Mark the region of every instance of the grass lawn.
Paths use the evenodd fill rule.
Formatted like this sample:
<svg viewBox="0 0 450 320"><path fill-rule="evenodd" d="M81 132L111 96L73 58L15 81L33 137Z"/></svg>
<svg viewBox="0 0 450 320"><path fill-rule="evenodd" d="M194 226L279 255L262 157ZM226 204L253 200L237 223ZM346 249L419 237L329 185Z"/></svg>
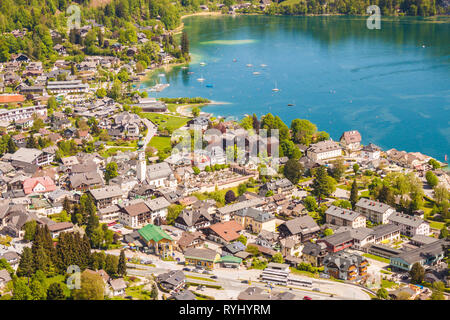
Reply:
<svg viewBox="0 0 450 320"><path fill-rule="evenodd" d="M440 222L428 220L430 224L431 229L432 228L441 230L442 229L445 227L445 223L444 222Z"/></svg>
<svg viewBox="0 0 450 320"><path fill-rule="evenodd" d="M188 275L186 275L186 278L189 278L199 280L205 281L216 282L215 280L208 278L194 276Z"/></svg>
<svg viewBox="0 0 450 320"><path fill-rule="evenodd" d="M124 151L122 152L131 151L135 151L135 148L131 148L125 147L127 148L116 147L112 147L114 148L105 149L99 152L99 153L102 157L107 158L114 155L118 153L118 151Z"/></svg>
<svg viewBox="0 0 450 320"><path fill-rule="evenodd" d="M291 267L290 268L291 272L298 275L309 277L315 278L319 278L319 274L310 272L308 271L299 270L295 268Z"/></svg>
<svg viewBox="0 0 450 320"><path fill-rule="evenodd" d="M178 105L176 104L167 104L168 110L171 112L177 112Z"/></svg>
<svg viewBox="0 0 450 320"><path fill-rule="evenodd" d="M66 297L70 297L71 293L71 290L65 285L66 279L64 275L58 275L53 277L47 278L45 279L44 284L45 288L47 288L53 283L59 283L63 284L62 286L64 293Z"/></svg>
<svg viewBox="0 0 450 320"><path fill-rule="evenodd" d="M378 256L366 253L362 255L368 258L382 262L389 264L391 260L384 258Z"/></svg>
<svg viewBox="0 0 450 320"><path fill-rule="evenodd" d="M143 290L144 285L139 285L141 286L135 286L126 288L125 291L126 291L126 295L131 296L136 299L141 300L150 300L150 292L144 291Z"/></svg>
<svg viewBox="0 0 450 320"><path fill-rule="evenodd" d="M189 118L176 116L170 116L162 114L152 113L142 113L141 116L148 119L157 125L158 127L165 128L173 130L177 129L183 126L188 122Z"/></svg>
<svg viewBox="0 0 450 320"><path fill-rule="evenodd" d="M384 288L388 289L396 287L398 285L395 282L387 280L382 279L381 282L381 287Z"/></svg>
<svg viewBox="0 0 450 320"><path fill-rule="evenodd" d="M170 137L166 137L154 136L150 141L149 145L152 147L156 148L158 150L163 150L167 148L171 148L171 139Z"/></svg>

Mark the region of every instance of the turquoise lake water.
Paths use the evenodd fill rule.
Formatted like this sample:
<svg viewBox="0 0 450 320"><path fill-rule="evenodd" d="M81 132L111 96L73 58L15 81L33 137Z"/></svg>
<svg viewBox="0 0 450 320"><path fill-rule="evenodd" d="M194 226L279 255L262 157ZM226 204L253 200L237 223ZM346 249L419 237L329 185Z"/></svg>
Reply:
<svg viewBox="0 0 450 320"><path fill-rule="evenodd" d="M156 97L194 97L199 96L226 103L205 107L204 111L219 115L241 118L246 114L256 114L260 116L269 112L280 117L289 127L293 118L307 119L316 124L319 130L328 131L333 139L338 140L343 131L357 130L361 132L364 144L371 142L385 149L394 148L411 152L419 151L443 161L445 154L450 154L450 19L429 21L414 18L382 19L381 30L367 30L365 17L293 17L239 16L199 17L185 18L185 29L188 33L193 60L187 70L177 66L162 77L156 73L145 85L152 85L157 80L170 83L170 87L159 93L150 93ZM205 82L198 82L197 78L204 78ZM278 92L271 91L277 86Z"/></svg>

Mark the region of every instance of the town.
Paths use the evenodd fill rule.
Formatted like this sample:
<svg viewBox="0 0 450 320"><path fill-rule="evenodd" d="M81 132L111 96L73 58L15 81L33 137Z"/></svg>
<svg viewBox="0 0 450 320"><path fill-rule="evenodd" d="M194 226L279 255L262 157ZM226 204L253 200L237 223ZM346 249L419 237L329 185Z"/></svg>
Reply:
<svg viewBox="0 0 450 320"><path fill-rule="evenodd" d="M43 31L48 40L44 51L52 52L53 59L40 61L34 52L0 53L6 61L0 63L0 300L282 300L448 300L450 289L448 269L450 178L445 163L419 152L384 150L372 143L363 146L361 133L351 128L334 139L308 120L295 118L289 127L276 115L248 115L236 122L201 111L210 101L202 97L154 98L136 87L146 75L162 67L187 63L189 59L189 42L184 32L178 44L169 25L155 19L152 26L128 25L127 32L111 32L102 24L90 19L81 29ZM5 33L10 44L25 41L29 30L16 29ZM198 149L191 149L190 137L205 135ZM81 285L71 283L78 269ZM206 134L212 130L217 134L212 138ZM266 129L270 137L259 134Z"/></svg>

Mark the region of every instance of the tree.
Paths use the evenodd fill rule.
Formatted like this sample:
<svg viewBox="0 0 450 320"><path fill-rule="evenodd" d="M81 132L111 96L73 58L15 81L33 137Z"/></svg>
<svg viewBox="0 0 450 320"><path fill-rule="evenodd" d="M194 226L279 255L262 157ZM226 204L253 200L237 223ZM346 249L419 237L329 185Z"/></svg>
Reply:
<svg viewBox="0 0 450 320"><path fill-rule="evenodd" d="M124 276L125 276L127 272L125 252L124 250L121 250L120 253L118 265L117 272L118 275L123 277Z"/></svg>
<svg viewBox="0 0 450 320"><path fill-rule="evenodd" d="M240 196L244 194L247 190L247 185L246 183L242 183L238 185L238 195Z"/></svg>
<svg viewBox="0 0 450 320"><path fill-rule="evenodd" d="M36 139L31 135L30 135L27 140L26 143L26 148L38 148L38 145Z"/></svg>
<svg viewBox="0 0 450 320"><path fill-rule="evenodd" d="M380 299L389 299L389 295L386 289L384 288L380 288L377 292L377 297Z"/></svg>
<svg viewBox="0 0 450 320"><path fill-rule="evenodd" d="M200 169L199 168L194 166L192 169L193 169L194 175L198 175L200 173Z"/></svg>
<svg viewBox="0 0 450 320"><path fill-rule="evenodd" d="M447 189L443 184L440 184L433 188L434 194L434 198L437 204L440 205L449 200L449 193Z"/></svg>
<svg viewBox="0 0 450 320"><path fill-rule="evenodd" d="M437 186L439 182L439 180L435 174L431 171L427 171L426 174L426 179L428 184L433 188Z"/></svg>
<svg viewBox="0 0 450 320"><path fill-rule="evenodd" d="M189 40L186 32L184 31L183 31L181 39L181 51L183 55L184 56L186 57L189 53Z"/></svg>
<svg viewBox="0 0 450 320"><path fill-rule="evenodd" d="M65 300L66 298L64 291L61 284L57 282L53 282L55 283L51 283L47 290L47 300Z"/></svg>
<svg viewBox="0 0 450 320"><path fill-rule="evenodd" d="M333 169L331 170L331 174L334 179L338 181L341 179L345 172L346 171L346 167L343 159L337 159L333 164Z"/></svg>
<svg viewBox="0 0 450 320"><path fill-rule="evenodd" d="M105 270L108 274L111 277L115 277L117 274L119 259L117 256L108 254L106 255L105 264Z"/></svg>
<svg viewBox="0 0 450 320"><path fill-rule="evenodd" d="M166 220L167 224L172 225L176 219L182 211L183 210L183 206L181 205L171 204L168 208L168 214L167 212Z"/></svg>
<svg viewBox="0 0 450 320"><path fill-rule="evenodd" d="M355 174L355 176L358 172L360 167L359 166L356 162L353 166L353 170Z"/></svg>
<svg viewBox="0 0 450 320"><path fill-rule="evenodd" d="M7 149L8 153L14 153L16 152L18 148L13 139L11 138L9 138L7 145Z"/></svg>
<svg viewBox="0 0 450 320"><path fill-rule="evenodd" d="M36 279L34 279L31 283L30 287L31 293L31 300L45 300L46 298L46 291L41 282Z"/></svg>
<svg viewBox="0 0 450 320"><path fill-rule="evenodd" d="M24 247L18 267L17 271L17 275L20 277L26 276L24 277L30 278L31 276L34 272L34 265L32 249L28 247Z"/></svg>
<svg viewBox="0 0 450 320"><path fill-rule="evenodd" d="M86 271L81 274L81 285L80 289L73 289L72 294L74 300L104 300L104 284L103 280L99 274L87 272Z"/></svg>
<svg viewBox="0 0 450 320"><path fill-rule="evenodd" d="M442 239L447 239L449 236L449 232L447 228L445 226L444 228L440 230L439 238Z"/></svg>
<svg viewBox="0 0 450 320"><path fill-rule="evenodd" d="M284 168L283 172L286 178L294 184L297 184L301 177L302 177L304 169L302 165L298 160L294 159L289 159L285 165Z"/></svg>
<svg viewBox="0 0 450 320"><path fill-rule="evenodd" d="M236 198L235 194L233 190L230 190L226 192L225 196L225 200L226 204L232 203L233 202L237 199Z"/></svg>
<svg viewBox="0 0 450 320"><path fill-rule="evenodd" d="M440 168L440 164L434 159L430 159L428 163L432 166L434 170L438 169Z"/></svg>
<svg viewBox="0 0 450 320"><path fill-rule="evenodd" d="M194 117L198 117L200 113L200 108L198 107L193 107L192 109L192 113Z"/></svg>
<svg viewBox="0 0 450 320"><path fill-rule="evenodd" d="M432 288L432 294L430 298L432 300L445 300L444 294L443 293L445 289L445 286L443 282L441 281L437 281L433 283Z"/></svg>
<svg viewBox="0 0 450 320"><path fill-rule="evenodd" d="M153 282L151 292L150 291L150 296L152 300L157 300L158 298L158 290L155 284Z"/></svg>
<svg viewBox="0 0 450 320"><path fill-rule="evenodd" d="M350 195L350 201L353 209L355 209L355 206L357 202L359 197L358 194L358 189L356 180L354 180L352 184Z"/></svg>
<svg viewBox="0 0 450 320"><path fill-rule="evenodd" d="M294 142L297 143L304 144L302 145L307 145L311 144L313 135L317 132L317 127L309 121L304 119L294 119L291 123L291 128Z"/></svg>
<svg viewBox="0 0 450 320"><path fill-rule="evenodd" d="M333 230L329 228L328 228L326 229L325 229L323 233L325 235L323 236L328 236L333 234Z"/></svg>
<svg viewBox="0 0 450 320"><path fill-rule="evenodd" d="M315 174L315 178L312 185L313 191L312 190L313 195L314 195L319 198L319 203L323 198L328 196L332 194L336 189L336 182L332 177L328 176L328 175L324 166L319 166L321 167L318 167Z"/></svg>
<svg viewBox="0 0 450 320"><path fill-rule="evenodd" d="M117 173L118 166L116 162L111 162L107 164L105 170L105 179L109 184L109 180L113 178L118 176L118 171Z"/></svg>
<svg viewBox="0 0 450 320"><path fill-rule="evenodd" d="M280 263L284 263L284 259L281 253L279 252L278 252L273 255L271 260L273 261L271 262Z"/></svg>
<svg viewBox="0 0 450 320"><path fill-rule="evenodd" d="M240 235L237 240L238 241L245 245L247 244L247 239L244 235Z"/></svg>
<svg viewBox="0 0 450 320"><path fill-rule="evenodd" d="M318 206L316 200L313 196L307 196L303 201L304 204L307 210L310 212L316 211L318 208Z"/></svg>
<svg viewBox="0 0 450 320"><path fill-rule="evenodd" d="M37 223L36 220L32 220L27 222L26 222L23 228L25 230L24 239L28 241L33 241L35 236L36 232Z"/></svg>
<svg viewBox="0 0 450 320"><path fill-rule="evenodd" d="M425 272L424 268L423 267L420 263L416 262L417 263L414 263L409 273L410 273L411 278L411 282L417 284L421 284L424 278Z"/></svg>
<svg viewBox="0 0 450 320"><path fill-rule="evenodd" d="M12 300L30 300L32 299L32 295L31 290L27 284L26 280L24 279L16 279L13 284L13 293Z"/></svg>

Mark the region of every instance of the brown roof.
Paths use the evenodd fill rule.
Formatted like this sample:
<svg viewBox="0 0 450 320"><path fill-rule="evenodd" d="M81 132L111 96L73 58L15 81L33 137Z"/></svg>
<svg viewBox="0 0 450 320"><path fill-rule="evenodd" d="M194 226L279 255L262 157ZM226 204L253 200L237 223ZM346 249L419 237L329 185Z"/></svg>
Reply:
<svg viewBox="0 0 450 320"><path fill-rule="evenodd" d="M183 232L180 239L177 241L177 245L182 247L186 247L190 245L195 239L199 238L203 238L203 234L200 232L188 233L190 232Z"/></svg>
<svg viewBox="0 0 450 320"><path fill-rule="evenodd" d="M243 227L237 222L233 220L231 221L224 222L222 223L218 223L214 224L209 227L213 231L227 242L235 240L239 237L239 231L243 230Z"/></svg>
<svg viewBox="0 0 450 320"><path fill-rule="evenodd" d="M53 232L68 229L73 227L73 224L70 222L58 222L60 223L55 223L51 225L48 225L48 227L49 231Z"/></svg>
<svg viewBox="0 0 450 320"><path fill-rule="evenodd" d="M146 202L141 202L123 208L128 215L132 216L136 216L142 213L145 213L150 211L150 210L145 203Z"/></svg>

